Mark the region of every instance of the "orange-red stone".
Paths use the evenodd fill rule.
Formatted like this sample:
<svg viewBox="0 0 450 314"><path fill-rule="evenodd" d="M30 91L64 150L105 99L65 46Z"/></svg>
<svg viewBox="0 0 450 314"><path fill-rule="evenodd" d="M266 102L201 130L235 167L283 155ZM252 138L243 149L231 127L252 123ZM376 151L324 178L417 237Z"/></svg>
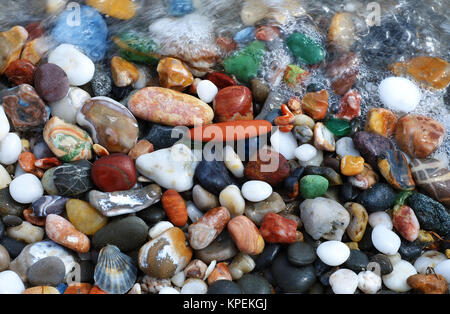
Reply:
<svg viewBox="0 0 450 314"><path fill-rule="evenodd" d="M261 234L265 241L272 243L291 243L295 242L296 238L297 223L289 219L283 217L277 214L271 212L266 215L263 220L260 229Z"/></svg>
<svg viewBox="0 0 450 314"><path fill-rule="evenodd" d="M339 112L336 115L337 118L342 119L349 120L349 121L360 116L361 112L360 106L362 98L361 97L359 93L355 90L351 90L345 94L341 101L340 108Z"/></svg>
<svg viewBox="0 0 450 314"><path fill-rule="evenodd" d="M34 64L27 60L23 59L18 59L20 60L13 61L8 67L5 72L5 76L7 77L9 81L16 85L26 84L33 85L34 83L34 75L37 68Z"/></svg>
<svg viewBox="0 0 450 314"><path fill-rule="evenodd" d="M320 91L308 93L303 97L302 102L302 108L305 113L315 120L321 120L325 118L327 113L328 107L328 92L324 89Z"/></svg>
<svg viewBox="0 0 450 314"><path fill-rule="evenodd" d="M241 85L242 86L231 86L220 90L214 99L213 106L215 114L215 118L216 122L224 122L242 120L253 120L253 115L252 94L250 90L246 87Z"/></svg>
<svg viewBox="0 0 450 314"><path fill-rule="evenodd" d="M128 156L124 154L111 154L111 155L98 159L93 165L91 171L91 176L94 183L100 189L105 192L123 191L131 189L135 185L137 177L135 165L132 159Z"/></svg>

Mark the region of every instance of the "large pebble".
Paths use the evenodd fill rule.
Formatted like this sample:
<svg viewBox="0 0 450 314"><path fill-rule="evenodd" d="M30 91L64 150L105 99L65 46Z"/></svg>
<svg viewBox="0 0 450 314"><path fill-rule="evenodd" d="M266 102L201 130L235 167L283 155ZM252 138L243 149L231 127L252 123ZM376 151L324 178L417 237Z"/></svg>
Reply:
<svg viewBox="0 0 450 314"><path fill-rule="evenodd" d="M246 182L241 189L243 197L248 200L252 202L259 202L263 201L269 197L272 193L273 190L271 186L267 183L263 181L255 180L254 180Z"/></svg>
<svg viewBox="0 0 450 314"><path fill-rule="evenodd" d="M287 252L287 257L290 263L296 266L304 266L312 264L316 260L317 256L314 248L309 243L305 242L296 242L289 245Z"/></svg>
<svg viewBox="0 0 450 314"><path fill-rule="evenodd" d="M95 161L91 169L91 175L94 184L104 192L111 192L129 190L136 184L136 171L134 162L128 155L118 153L103 157Z"/></svg>
<svg viewBox="0 0 450 314"><path fill-rule="evenodd" d="M65 265L62 260L58 257L54 256L51 256L41 259L32 265L27 271L27 276L28 280L32 285L37 286L56 286L64 281L65 274L66 272Z"/></svg>
<svg viewBox="0 0 450 314"><path fill-rule="evenodd" d="M354 272L348 269L339 269L331 275L329 279L329 283L332 289L335 294L354 294L358 286L358 275Z"/></svg>
<svg viewBox="0 0 450 314"><path fill-rule="evenodd" d="M230 219L230 213L227 208L223 207L219 207L209 211L202 217L196 222L190 225L188 229L189 235L189 242L192 248L199 250L205 248L212 243L223 230L227 224Z"/></svg>
<svg viewBox="0 0 450 314"><path fill-rule="evenodd" d="M21 294L25 289L24 285L20 277L13 271L8 270L0 273L0 294Z"/></svg>
<svg viewBox="0 0 450 314"><path fill-rule="evenodd" d="M50 105L51 112L53 116L56 116L64 120L69 123L76 124L76 117L78 110L82 107L85 102L92 97L87 92L80 88L76 87L71 87L68 92L66 96L62 99L58 101L52 102Z"/></svg>
<svg viewBox="0 0 450 314"><path fill-rule="evenodd" d="M88 203L81 200L71 199L65 203L67 215L69 220L74 226L77 230L87 235L93 235L99 230L107 224L108 219L104 216Z"/></svg>
<svg viewBox="0 0 450 314"><path fill-rule="evenodd" d="M76 196L86 192L93 188L93 184L91 180L91 163L86 160L81 160L71 163L66 163L58 167L53 171L51 180L59 195L64 196Z"/></svg>
<svg viewBox="0 0 450 314"><path fill-rule="evenodd" d="M317 248L317 255L324 264L331 266L337 266L341 265L346 262L350 255L350 250L347 245L339 241L327 241L320 244Z"/></svg>
<svg viewBox="0 0 450 314"><path fill-rule="evenodd" d="M258 255L263 251L265 244L264 240L256 226L250 219L243 215L235 217L228 222L227 228L233 240L240 252L251 255Z"/></svg>
<svg viewBox="0 0 450 314"><path fill-rule="evenodd" d="M393 254L397 253L400 247L401 243L400 237L396 233L386 228L383 224L378 224L373 228L371 236L372 242L376 249L382 253L389 255L393 255Z"/></svg>
<svg viewBox="0 0 450 314"><path fill-rule="evenodd" d="M450 282L450 260L448 259L444 261L443 261L436 265L435 270L436 274L441 275L445 278L447 282Z"/></svg>
<svg viewBox="0 0 450 314"><path fill-rule="evenodd" d="M9 186L9 191L13 199L17 202L23 204L27 204L32 203L44 195L44 190L40 181L37 177L32 174L24 174L14 179Z"/></svg>
<svg viewBox="0 0 450 314"><path fill-rule="evenodd" d="M219 206L219 200L217 196L204 189L201 185L198 184L193 187L192 192L192 197L195 204L200 210L205 211Z"/></svg>
<svg viewBox="0 0 450 314"><path fill-rule="evenodd" d="M55 102L65 98L69 90L69 81L67 75L63 69L57 65L52 63L48 63L39 67L35 73L35 78L34 85L38 94L45 100L48 102Z"/></svg>
<svg viewBox="0 0 450 314"><path fill-rule="evenodd" d="M22 145L19 136L15 133L8 133L0 142L0 163L4 165L8 165L13 164L17 161L22 149Z"/></svg>
<svg viewBox="0 0 450 314"><path fill-rule="evenodd" d="M81 253L87 253L90 248L90 241L88 237L82 233L75 229L75 228L69 221L58 215L51 214L46 217L45 231L48 237L55 242L75 251Z"/></svg>
<svg viewBox="0 0 450 314"><path fill-rule="evenodd" d="M194 184L193 180L195 171L198 163L194 159L193 153L188 147L183 144L176 144L173 147L156 151L152 153L140 156L136 161L136 167L138 171L150 179L155 181L159 185L167 189L174 189L180 192L190 190Z"/></svg>
<svg viewBox="0 0 450 314"><path fill-rule="evenodd" d="M378 134L364 131L359 131L353 135L353 143L355 147L360 153L364 160L370 164L374 169L378 168L377 158L381 153L386 151L389 149L393 149L393 145L391 140Z"/></svg>
<svg viewBox="0 0 450 314"><path fill-rule="evenodd" d="M80 51L74 46L70 44L63 44L59 46L49 54L48 61L50 63L55 64L64 70L67 75L70 85L75 86L81 86L86 84L91 81L94 75L95 71L95 66L91 59L84 54Z"/></svg>
<svg viewBox="0 0 450 314"><path fill-rule="evenodd" d="M383 282L386 287L391 290L397 292L406 292L412 289L407 283L407 279L411 276L417 274L417 272L413 265L408 262L404 260L401 260L393 265L393 270L390 274L382 276Z"/></svg>
<svg viewBox="0 0 450 314"><path fill-rule="evenodd" d="M238 284L241 288L244 294L271 294L272 289L269 283L265 278L260 275L256 274L245 274L243 277L238 280Z"/></svg>
<svg viewBox="0 0 450 314"><path fill-rule="evenodd" d="M379 97L384 105L390 109L395 111L406 112L411 112L416 108L420 101L422 96L420 91L418 87L411 81L405 78L401 77L388 77L381 82L378 88Z"/></svg>

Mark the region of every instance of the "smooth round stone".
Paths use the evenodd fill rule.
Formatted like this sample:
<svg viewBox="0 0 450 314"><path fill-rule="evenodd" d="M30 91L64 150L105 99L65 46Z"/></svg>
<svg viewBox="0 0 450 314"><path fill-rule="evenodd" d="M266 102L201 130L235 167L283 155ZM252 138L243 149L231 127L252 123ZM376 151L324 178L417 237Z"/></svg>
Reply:
<svg viewBox="0 0 450 314"><path fill-rule="evenodd" d="M224 149L224 161L225 165L227 168L235 177L240 178L244 177L244 166L239 156L234 150L232 147L227 145Z"/></svg>
<svg viewBox="0 0 450 314"><path fill-rule="evenodd" d="M11 181L11 177L5 168L1 165L0 166L0 189L7 188Z"/></svg>
<svg viewBox="0 0 450 314"><path fill-rule="evenodd" d="M329 183L325 177L318 175L308 175L303 177L300 181L300 192L304 199L313 199L319 197L323 195L327 192Z"/></svg>
<svg viewBox="0 0 450 314"><path fill-rule="evenodd" d="M48 146L43 139L38 139L35 144L32 144L31 148L33 153L37 159L40 159L50 157L54 157L54 155Z"/></svg>
<svg viewBox="0 0 450 314"><path fill-rule="evenodd" d="M314 269L312 265L301 267L296 267L290 264L285 254L281 254L273 261L271 268L271 272L278 286L283 292L288 293L304 293L308 291L313 286L316 281L316 277Z"/></svg>
<svg viewBox="0 0 450 314"><path fill-rule="evenodd" d="M354 156L360 156L360 154L358 150L354 146L352 138L348 137L344 137L336 141L336 153L342 157L347 156L345 155Z"/></svg>
<svg viewBox="0 0 450 314"><path fill-rule="evenodd" d="M197 93L200 99L206 103L211 103L214 99L218 92L218 89L216 85L212 82L208 80L202 80L197 86Z"/></svg>
<svg viewBox="0 0 450 314"><path fill-rule="evenodd" d="M354 294L358 286L358 275L351 270L347 269L339 269L330 276L329 281L330 285L332 289L335 294Z"/></svg>
<svg viewBox="0 0 450 314"><path fill-rule="evenodd" d="M272 148L284 156L288 160L294 159L296 157L295 152L298 146L294 135L290 132L287 133L277 130L270 138Z"/></svg>
<svg viewBox="0 0 450 314"><path fill-rule="evenodd" d="M230 175L226 167L224 162L215 159L210 161L209 161L204 158L198 165L195 171L195 177L200 185L205 189L210 192L216 195L219 195L221 191L230 185L234 185L234 179Z"/></svg>
<svg viewBox="0 0 450 314"><path fill-rule="evenodd" d="M2 141L4 137L8 134L10 130L10 126L9 121L5 113L3 106L0 106L0 142Z"/></svg>
<svg viewBox="0 0 450 314"><path fill-rule="evenodd" d="M289 245L287 252L287 257L290 263L296 266L305 266L313 263L317 258L315 250L309 243L305 242L296 242Z"/></svg>
<svg viewBox="0 0 450 314"><path fill-rule="evenodd" d="M414 266L419 274L426 274L428 269L426 268L431 267L435 268L440 262L447 260L447 257L442 253L435 250L431 250L429 251L425 251L419 258L418 257L414 263Z"/></svg>
<svg viewBox="0 0 450 314"><path fill-rule="evenodd" d="M251 202L247 202L245 208L245 215L256 224L259 225L261 224L265 216L269 213L278 213L286 209L286 205L281 195L277 192L273 192L268 198L263 201L255 203Z"/></svg>
<svg viewBox="0 0 450 314"><path fill-rule="evenodd" d="M244 294L271 294L272 289L268 281L263 277L259 275L255 274L247 274L243 276L243 277L239 279L237 283L241 288Z"/></svg>
<svg viewBox="0 0 450 314"><path fill-rule="evenodd" d="M90 175L92 164L86 160L82 160L71 163L66 163L61 166L57 167L53 173L53 182L58 192L57 194L64 196L74 196L79 195L90 190L93 186Z"/></svg>
<svg viewBox="0 0 450 314"><path fill-rule="evenodd" d="M16 258L23 250L26 246L24 242L13 239L6 236L4 236L0 243L7 250L9 254L12 259Z"/></svg>
<svg viewBox="0 0 450 314"><path fill-rule="evenodd" d="M413 275L417 274L417 272L413 265L406 261L401 260L393 265L393 270L390 274L382 276L383 284L389 289L396 292L406 292L412 289L407 283L407 278Z"/></svg>
<svg viewBox="0 0 450 314"><path fill-rule="evenodd" d="M38 178L32 174L24 174L14 179L11 183L9 187L9 191L13 199L17 202L23 204L27 204L32 203L38 199L43 196L44 192L43 186Z"/></svg>
<svg viewBox="0 0 450 314"><path fill-rule="evenodd" d="M28 280L32 285L37 286L56 286L64 281L65 273L66 272L65 265L61 259L57 257L53 256L49 256L38 261L31 266L27 271L27 276Z"/></svg>
<svg viewBox="0 0 450 314"><path fill-rule="evenodd" d="M166 215L165 211L161 208L157 207L150 207L148 208L138 212L137 215L140 218L145 221L148 225L152 225L158 223L158 222L163 220L166 216Z"/></svg>
<svg viewBox="0 0 450 314"><path fill-rule="evenodd" d="M300 161L306 162L312 159L316 156L318 152L316 148L312 145L308 144L306 144L299 146L295 151L295 157Z"/></svg>
<svg viewBox="0 0 450 314"><path fill-rule="evenodd" d="M133 160L128 156L124 154L114 154L100 158L96 161L95 161L91 169L91 175L93 183L101 190L105 192L110 192L130 190L136 183L137 178L136 175L136 169Z"/></svg>
<svg viewBox="0 0 450 314"><path fill-rule="evenodd" d="M349 258L350 254L350 250L347 245L339 241L327 241L320 244L317 248L316 252L321 261L327 265L332 266L338 266L343 264Z"/></svg>
<svg viewBox="0 0 450 314"><path fill-rule="evenodd" d="M379 96L383 104L392 110L397 111L406 112L411 112L416 108L420 101L422 96L420 91L418 87L411 81L405 78L401 77L389 77L380 82L378 89Z"/></svg>
<svg viewBox="0 0 450 314"><path fill-rule="evenodd" d="M66 97L70 87L69 82L67 75L63 69L57 65L52 63L48 63L39 67L35 73L35 78L34 85L39 96L43 99L48 102L55 102L60 100Z"/></svg>
<svg viewBox="0 0 450 314"><path fill-rule="evenodd" d="M367 268L368 263L369 265L369 260L367 256L363 251L357 250L352 249L351 251L350 249L350 255L346 262L344 263L343 267L347 268L357 273Z"/></svg>
<svg viewBox="0 0 450 314"><path fill-rule="evenodd" d="M22 293L25 289L24 285L22 281L18 275L15 272L8 270L0 273L0 294L22 294Z"/></svg>
<svg viewBox="0 0 450 314"><path fill-rule="evenodd" d="M241 294L243 293L241 287L236 283L232 281L228 280L218 280L211 284L208 288L207 294Z"/></svg>
<svg viewBox="0 0 450 314"><path fill-rule="evenodd" d="M208 290L208 286L207 285L203 280L194 278L189 278L184 284L180 292L182 294L206 294Z"/></svg>
<svg viewBox="0 0 450 314"><path fill-rule="evenodd" d="M436 274L444 276L447 282L450 282L450 259L446 259L448 260L443 261L436 265L435 270Z"/></svg>
<svg viewBox="0 0 450 314"><path fill-rule="evenodd" d="M204 189L201 185L198 184L193 187L192 194L192 198L194 202L194 203L200 210L205 211L215 208L219 206L219 200L217 196Z"/></svg>
<svg viewBox="0 0 450 314"><path fill-rule="evenodd" d="M0 271L3 271L9 268L10 261L10 257L8 252L1 244L0 246Z"/></svg>
<svg viewBox="0 0 450 314"><path fill-rule="evenodd" d="M384 225L387 229L392 230L393 226L392 220L390 216L386 212L382 211L378 211L378 212L371 213L368 218L368 222L373 229L376 225Z"/></svg>
<svg viewBox="0 0 450 314"><path fill-rule="evenodd" d="M383 225L379 224L373 228L371 236L372 242L375 248L380 252L384 254L391 255L397 253L399 249L401 244L401 240L399 236L395 233L387 228Z"/></svg>
<svg viewBox="0 0 450 314"><path fill-rule="evenodd" d="M75 199L71 199L65 204L66 208L67 215L70 221L76 229L83 233L87 235L93 235L99 230L107 224L108 219L100 213L93 207L88 203L84 201Z"/></svg>
<svg viewBox="0 0 450 314"><path fill-rule="evenodd" d="M258 202L262 201L266 199L271 195L273 190L271 186L267 183L263 181L254 180L246 182L241 189L243 197L248 200L252 202Z"/></svg>
<svg viewBox="0 0 450 314"><path fill-rule="evenodd" d="M54 27L51 32L52 38L59 43L66 43L74 45L81 48L94 62L101 61L104 57L108 46L107 44L108 28L105 21L100 13L90 6L81 5L79 13L80 21L79 25L75 23L69 23L67 22L73 20L73 10L64 10L59 16Z"/></svg>
<svg viewBox="0 0 450 314"><path fill-rule="evenodd" d="M21 218L17 216L11 215L5 215L7 216L3 216L2 220L5 226L8 227L14 227L19 225L23 222Z"/></svg>
<svg viewBox="0 0 450 314"><path fill-rule="evenodd" d="M7 165L13 164L17 161L22 149L22 144L19 136L15 133L8 133L0 142L0 164Z"/></svg>
<svg viewBox="0 0 450 314"><path fill-rule="evenodd" d="M55 196L45 195L40 198L32 203L32 208L35 215L39 217L45 217L50 214L55 214L59 215L64 211L66 203L69 199L64 197L59 196Z"/></svg>
<svg viewBox="0 0 450 314"><path fill-rule="evenodd" d="M87 92L80 88L76 87L70 87L67 95L62 99L58 101L52 102L50 105L51 112L53 116L56 116L64 120L69 123L76 124L76 117L78 110L82 107L85 102L92 97Z"/></svg>
<svg viewBox="0 0 450 314"><path fill-rule="evenodd" d="M55 64L65 71L67 75L69 82L71 86L81 86L86 84L91 81L94 75L95 71L95 66L91 59L84 54L74 46L70 44L61 44L49 54L48 61L50 63Z"/></svg>
<svg viewBox="0 0 450 314"><path fill-rule="evenodd" d="M363 191L358 197L356 201L358 203L365 207L368 212L383 211L392 208L396 200L397 193L391 188L389 184L383 183L377 183L368 189Z"/></svg>
<svg viewBox="0 0 450 314"><path fill-rule="evenodd" d="M281 248L281 245L277 243L270 243L266 245L265 246L263 252L259 255L258 256L255 262L255 269L257 270L261 270L271 265L273 261L279 252Z"/></svg>
<svg viewBox="0 0 450 314"><path fill-rule="evenodd" d="M419 244L414 242L409 242L409 241L402 238L401 239L401 244L398 250L398 252L404 260L411 262L415 260L421 255L423 246Z"/></svg>
<svg viewBox="0 0 450 314"><path fill-rule="evenodd" d="M228 232L224 231L207 247L203 249L196 251L196 257L208 264L215 260L215 261L219 262L227 260L233 258L238 252L235 244Z"/></svg>

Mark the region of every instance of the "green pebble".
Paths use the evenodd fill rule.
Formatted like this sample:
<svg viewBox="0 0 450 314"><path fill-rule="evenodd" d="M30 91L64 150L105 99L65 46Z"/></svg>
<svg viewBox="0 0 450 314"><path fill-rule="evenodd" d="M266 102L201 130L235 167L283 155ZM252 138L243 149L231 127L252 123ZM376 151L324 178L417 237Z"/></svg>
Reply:
<svg viewBox="0 0 450 314"><path fill-rule="evenodd" d="M225 59L224 62L225 71L229 74L235 75L238 80L242 82L247 83L251 79L257 76L260 66L260 62L265 50L265 45L261 42L255 41L236 54Z"/></svg>
<svg viewBox="0 0 450 314"><path fill-rule="evenodd" d="M326 53L322 46L317 43L309 37L301 33L294 33L288 37L286 41L288 47L297 58L304 63L310 65L317 64L321 62L325 59Z"/></svg>
<svg viewBox="0 0 450 314"><path fill-rule="evenodd" d="M312 199L323 195L327 192L329 184L327 179L325 177L318 175L308 175L303 177L300 181L300 191L304 199Z"/></svg>
<svg viewBox="0 0 450 314"><path fill-rule="evenodd" d="M345 120L341 119L334 118L330 118L325 122L325 126L336 136L340 137L348 135L351 131L351 126L349 122Z"/></svg>
<svg viewBox="0 0 450 314"><path fill-rule="evenodd" d="M134 32L125 32L120 34L114 38L114 42L120 47L120 56L129 61L134 62L145 64L150 64L155 65L160 61L160 56L155 52L159 50L159 47L157 43L150 39L147 39L144 35Z"/></svg>

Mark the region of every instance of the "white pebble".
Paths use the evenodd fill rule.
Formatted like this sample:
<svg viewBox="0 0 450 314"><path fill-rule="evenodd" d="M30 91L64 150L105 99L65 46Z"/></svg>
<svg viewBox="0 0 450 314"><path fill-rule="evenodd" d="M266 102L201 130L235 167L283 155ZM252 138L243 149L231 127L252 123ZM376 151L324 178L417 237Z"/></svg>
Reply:
<svg viewBox="0 0 450 314"><path fill-rule="evenodd" d="M244 166L241 160L234 150L231 146L227 145L224 149L224 161L225 165L227 168L235 177L240 178L244 177Z"/></svg>
<svg viewBox="0 0 450 314"><path fill-rule="evenodd" d="M446 279L447 283L450 283L450 259L447 259L447 260L440 262L435 268L435 273L441 275Z"/></svg>
<svg viewBox="0 0 450 314"><path fill-rule="evenodd" d="M287 160L291 160L295 158L295 151L298 146L297 142L294 136L291 132L284 133L277 129L270 138L271 145L273 149L283 155Z"/></svg>
<svg viewBox="0 0 450 314"><path fill-rule="evenodd" d="M171 278L171 282L176 286L181 288L184 284L185 280L185 276L184 271L180 271Z"/></svg>
<svg viewBox="0 0 450 314"><path fill-rule="evenodd" d="M16 178L10 183L9 187L9 191L12 198L17 202L23 204L27 204L32 203L44 195L44 190L40 180L36 176L32 174L27 173Z"/></svg>
<svg viewBox="0 0 450 314"><path fill-rule="evenodd" d="M385 225L378 224L372 231L371 237L374 247L380 252L384 254L391 255L396 254L401 245L401 241L399 236L395 233L384 226Z"/></svg>
<svg viewBox="0 0 450 314"><path fill-rule="evenodd" d="M52 116L56 116L64 120L69 123L76 124L76 117L79 109L83 106L85 102L92 97L87 92L80 88L76 87L70 87L69 91L67 96L61 100L50 104Z"/></svg>
<svg viewBox="0 0 450 314"><path fill-rule="evenodd" d="M298 160L301 161L305 162L310 160L317 156L318 150L312 145L308 144L304 144L300 146L295 150L295 155Z"/></svg>
<svg viewBox="0 0 450 314"><path fill-rule="evenodd" d="M343 137L337 141L336 144L336 153L342 157L346 155L353 156L360 156L360 155L359 151L355 148L352 138L348 137Z"/></svg>
<svg viewBox="0 0 450 314"><path fill-rule="evenodd" d="M7 117L4 111L3 105L2 107L0 104L0 141L2 141L5 136L9 133L10 129L10 125Z"/></svg>
<svg viewBox="0 0 450 314"><path fill-rule="evenodd" d="M216 260L213 260L208 267L205 273L203 280L206 280L209 276L214 270L216 266L217 262Z"/></svg>
<svg viewBox="0 0 450 314"><path fill-rule="evenodd" d="M304 167L309 166L319 166L322 164L323 160L323 151L319 150L318 149L316 156L313 158L307 161L300 161L299 159L299 164Z"/></svg>
<svg viewBox="0 0 450 314"><path fill-rule="evenodd" d="M331 266L338 266L342 264L349 258L350 254L350 250L348 246L342 242L333 240L331 241L327 241L320 244L317 248L317 255L324 264Z"/></svg>
<svg viewBox="0 0 450 314"><path fill-rule="evenodd" d="M181 294L206 294L208 289L207 285L203 280L199 279L191 278L186 281L183 286L181 290Z"/></svg>
<svg viewBox="0 0 450 314"><path fill-rule="evenodd" d="M435 268L440 262L447 260L447 257L443 253L433 250L428 250L430 251L426 251L414 262L414 266L419 274L426 274L428 269L426 268L431 267Z"/></svg>
<svg viewBox="0 0 450 314"><path fill-rule="evenodd" d="M187 211L189 219L194 223L200 219L203 215L202 211L199 210L192 201L187 201L186 204Z"/></svg>
<svg viewBox="0 0 450 314"><path fill-rule="evenodd" d="M358 274L358 288L363 292L366 294L374 294L381 289L382 285L382 280L380 276L371 271L363 271Z"/></svg>
<svg viewBox="0 0 450 314"><path fill-rule="evenodd" d="M358 286L358 275L354 272L348 269L339 269L330 276L329 281L330 285L332 289L335 294L354 294Z"/></svg>
<svg viewBox="0 0 450 314"><path fill-rule="evenodd" d="M397 253L392 255L387 255L388 258L392 265L394 265L400 261L402 260L402 258L400 254L401 253Z"/></svg>
<svg viewBox="0 0 450 314"><path fill-rule="evenodd" d="M390 77L383 80L380 84L378 90L379 96L383 104L390 109L395 111L399 111L407 113L413 111L419 103L421 98L421 93L419 89L416 84L409 80L405 78L401 77Z"/></svg>
<svg viewBox="0 0 450 314"><path fill-rule="evenodd" d="M7 270L0 273L0 294L22 294L22 293L25 289L24 285L18 274L13 271Z"/></svg>
<svg viewBox="0 0 450 314"><path fill-rule="evenodd" d="M8 133L0 142L0 163L4 165L9 165L13 164L17 161L22 149L22 144L20 138L17 134L13 133Z"/></svg>
<svg viewBox="0 0 450 314"><path fill-rule="evenodd" d="M212 102L216 96L218 92L218 88L215 84L208 80L203 80L197 84L197 93L200 99L205 102L208 103Z"/></svg>
<svg viewBox="0 0 450 314"><path fill-rule="evenodd" d="M413 275L417 274L416 270L413 265L408 262L404 260L400 260L400 261L393 265L393 271L389 274L382 276L383 282L386 287L391 290L397 292L408 292L411 288L407 283L407 278Z"/></svg>
<svg viewBox="0 0 450 314"><path fill-rule="evenodd" d="M10 183L11 182L11 178L9 174L5 168L1 165L0 166L0 189L6 188Z"/></svg>
<svg viewBox="0 0 450 314"><path fill-rule="evenodd" d="M154 239L169 229L174 227L174 226L171 222L167 221L160 221L151 228L150 227L149 234L150 238L153 239Z"/></svg>
<svg viewBox="0 0 450 314"><path fill-rule="evenodd" d="M91 81L94 75L95 71L95 66L91 59L84 54L74 46L69 44L62 44L50 53L48 59L48 63L56 64L63 69L66 73L68 77L70 85L75 86L81 86L86 84Z"/></svg>
<svg viewBox="0 0 450 314"><path fill-rule="evenodd" d="M273 190L270 184L267 183L263 181L255 180L245 182L241 189L243 197L248 200L252 202L258 202L262 201L266 199L271 195Z"/></svg>
<svg viewBox="0 0 450 314"><path fill-rule="evenodd" d="M391 218L386 212L382 211L377 211L379 212L374 212L369 215L368 220L369 223L372 228L376 227L375 226L380 224L385 226L387 229L392 230L393 226L393 224Z"/></svg>
<svg viewBox="0 0 450 314"><path fill-rule="evenodd" d="M172 287L166 287L162 288L159 292L159 294L180 294L180 292L176 289Z"/></svg>
<svg viewBox="0 0 450 314"><path fill-rule="evenodd" d="M227 208L230 212L231 216L238 216L243 214L245 209L245 201L241 194L241 190L235 185L230 185L223 189L219 195L219 199L220 205Z"/></svg>

